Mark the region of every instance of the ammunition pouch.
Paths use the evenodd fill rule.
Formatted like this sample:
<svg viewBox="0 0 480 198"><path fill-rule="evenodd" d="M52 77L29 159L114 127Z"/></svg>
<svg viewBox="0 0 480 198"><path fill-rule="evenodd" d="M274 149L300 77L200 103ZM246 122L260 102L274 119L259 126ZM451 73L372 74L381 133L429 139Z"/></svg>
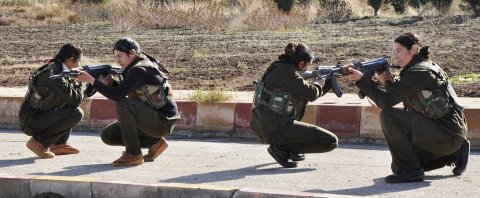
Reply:
<svg viewBox="0 0 480 198"><path fill-rule="evenodd" d="M46 111L54 109L63 107L66 103L62 101L60 97L59 97L52 91L49 92L49 88L47 87L34 87L32 91L29 96L29 102L31 106L35 109L42 111Z"/></svg>
<svg viewBox="0 0 480 198"><path fill-rule="evenodd" d="M166 104L169 99L168 93L169 89L168 83L164 83L164 85L144 85L137 89L136 88L135 94L139 100L145 103L149 106L155 109L159 109L161 108Z"/></svg>
<svg viewBox="0 0 480 198"><path fill-rule="evenodd" d="M456 106L457 107L462 108L459 103L458 98L447 78L446 74L439 66L429 60L420 64L414 71L429 71L433 73L441 83L438 88L431 90L423 90L419 93L413 97L408 99L404 103L407 109L420 113L426 117L434 119L437 119L442 117L451 111L452 107Z"/></svg>
<svg viewBox="0 0 480 198"><path fill-rule="evenodd" d="M289 92L282 89L278 89L273 91L266 89L263 82L261 82L256 84L254 96L253 107L254 108L260 105L265 105L269 109L273 111L282 115L286 115L293 118L296 118L299 112L301 102L299 100L295 99L293 95Z"/></svg>
<svg viewBox="0 0 480 198"><path fill-rule="evenodd" d="M447 92L439 89L433 90L423 90L418 94L407 101L408 104L406 105L408 109L415 111L420 113L426 117L430 118L435 119L442 117L450 111L452 106L449 100L449 96L448 96Z"/></svg>

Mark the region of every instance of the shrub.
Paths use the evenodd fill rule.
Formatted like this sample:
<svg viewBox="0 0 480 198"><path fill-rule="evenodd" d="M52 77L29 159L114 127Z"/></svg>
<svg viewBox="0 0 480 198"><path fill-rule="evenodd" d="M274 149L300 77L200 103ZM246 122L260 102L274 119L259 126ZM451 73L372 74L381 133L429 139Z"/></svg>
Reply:
<svg viewBox="0 0 480 198"><path fill-rule="evenodd" d="M335 23L344 22L349 20L352 14L352 8L349 2L348 2L344 0L320 0L320 9L318 10L318 14L323 15L325 15L331 22Z"/></svg>
<svg viewBox="0 0 480 198"><path fill-rule="evenodd" d="M450 7L452 4L453 0L431 0L431 1L437 10L442 13L445 13L449 11Z"/></svg>
<svg viewBox="0 0 480 198"><path fill-rule="evenodd" d="M368 0L368 4L374 9L374 15L376 16L378 15L378 11L383 3L383 0Z"/></svg>
<svg viewBox="0 0 480 198"><path fill-rule="evenodd" d="M415 8L419 8L421 6L426 4L426 2L427 4L429 0L411 0L409 1L409 5L410 5Z"/></svg>
<svg viewBox="0 0 480 198"><path fill-rule="evenodd" d="M29 1L31 0L0 0L0 5L5 6L25 6L33 4Z"/></svg>
<svg viewBox="0 0 480 198"><path fill-rule="evenodd" d="M33 7L29 8L29 9L28 13L32 16L30 17L38 21L44 21L49 24L68 23L76 23L81 21L80 16L76 13L69 10L65 8L65 5L61 4L35 4Z"/></svg>
<svg viewBox="0 0 480 198"><path fill-rule="evenodd" d="M480 15L480 0L464 0L468 2L475 14L475 17L479 17Z"/></svg>
<svg viewBox="0 0 480 198"><path fill-rule="evenodd" d="M188 99L200 103L205 103L224 102L228 102L232 100L233 98L233 94L229 92L228 92L221 89L218 90L210 91L196 90L192 93L188 95Z"/></svg>
<svg viewBox="0 0 480 198"><path fill-rule="evenodd" d="M295 5L296 1L294 0L275 0L276 3L279 9L283 11L288 13L292 10Z"/></svg>
<svg viewBox="0 0 480 198"><path fill-rule="evenodd" d="M396 13L401 14L405 13L406 7L406 0L389 0L392 6L393 6Z"/></svg>
<svg viewBox="0 0 480 198"><path fill-rule="evenodd" d="M12 24L16 22L17 19L14 17L0 17L0 26L7 26Z"/></svg>
<svg viewBox="0 0 480 198"><path fill-rule="evenodd" d="M307 5L308 5L314 1L315 0L298 0L298 4L306 6Z"/></svg>

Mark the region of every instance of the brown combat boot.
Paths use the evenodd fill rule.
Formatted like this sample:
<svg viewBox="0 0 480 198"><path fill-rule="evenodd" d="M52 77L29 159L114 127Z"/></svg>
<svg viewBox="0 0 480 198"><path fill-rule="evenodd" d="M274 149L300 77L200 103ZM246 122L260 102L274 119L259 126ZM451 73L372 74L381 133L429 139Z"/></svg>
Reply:
<svg viewBox="0 0 480 198"><path fill-rule="evenodd" d="M144 161L149 161L147 162L154 161L168 146L168 144L166 140L162 137L158 143L154 144L151 146L150 147L147 155L143 156L144 157Z"/></svg>
<svg viewBox="0 0 480 198"><path fill-rule="evenodd" d="M40 143L37 141L32 137L26 144L27 147L38 156L41 158L45 159L47 158L51 158L55 157L55 154L51 152Z"/></svg>
<svg viewBox="0 0 480 198"><path fill-rule="evenodd" d="M123 152L122 156L113 162L113 166L133 166L140 165L144 163L144 160L142 155L137 155L137 156L129 154L130 153Z"/></svg>
<svg viewBox="0 0 480 198"><path fill-rule="evenodd" d="M74 154L78 154L80 152L79 149L73 147L67 144L60 144L58 145L54 145L50 147L50 151L54 153L56 155L63 155Z"/></svg>

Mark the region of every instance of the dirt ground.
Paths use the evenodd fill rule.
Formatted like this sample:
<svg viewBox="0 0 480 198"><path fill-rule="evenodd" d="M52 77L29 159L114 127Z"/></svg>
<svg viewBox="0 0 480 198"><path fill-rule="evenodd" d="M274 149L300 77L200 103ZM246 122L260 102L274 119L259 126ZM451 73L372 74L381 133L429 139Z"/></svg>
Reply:
<svg viewBox="0 0 480 198"><path fill-rule="evenodd" d="M0 26L0 86L26 86L31 72L36 68L42 65L45 60L54 56L62 45L69 42L79 44L84 50L84 59L82 64L114 63L111 49L116 39L129 35L139 41L144 51L162 60L169 68L171 72L170 79L175 89L207 89L223 88L227 90L238 91L253 90L252 81L258 78L269 64L276 59L289 41L301 41L311 46L322 65L348 64L354 61L385 57L390 58L392 39L404 32L413 31L419 34L425 45L430 45L434 53L433 60L442 66L450 76L472 73L480 73L480 60L478 59L480 50L480 18L465 22L448 20L426 19L409 25L394 25L402 19L369 19L341 24L317 24L305 29L290 31L233 32L229 31L199 31L180 29L149 30L129 32L114 30L108 22L96 22L68 25L33 26L23 27ZM459 96L480 97L480 83L455 85ZM351 84L340 83L346 92L354 92L355 88Z"/></svg>

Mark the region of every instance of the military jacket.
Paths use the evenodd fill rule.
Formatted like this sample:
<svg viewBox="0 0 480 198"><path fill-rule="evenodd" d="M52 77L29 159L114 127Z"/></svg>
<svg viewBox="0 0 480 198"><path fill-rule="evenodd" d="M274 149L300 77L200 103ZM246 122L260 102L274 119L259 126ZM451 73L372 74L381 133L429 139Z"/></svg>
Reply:
<svg viewBox="0 0 480 198"><path fill-rule="evenodd" d="M283 89L291 93L292 96L307 101L314 101L322 95L322 87L317 84L305 81L296 71L294 65L283 62L275 62L269 67L273 67L266 75L264 78L264 84L266 88L270 90ZM307 102L305 102L302 108L302 112L300 112L298 117L294 119L288 116L277 113L271 110L266 105L259 105L252 109L252 116L250 124L251 128L258 133L268 133L273 132L283 127L287 127L293 123L293 120L301 120L304 114Z"/></svg>
<svg viewBox="0 0 480 198"><path fill-rule="evenodd" d="M392 85L387 90L379 88L378 84L369 79L363 78L356 82L356 86L362 91L371 99L372 99L379 108L391 108L401 102L406 102L410 99L416 96L423 90L433 90L442 88L443 80L431 71L420 68L425 61L429 61L420 55L416 55L408 65L404 68L402 70L400 74L400 79L392 83ZM463 137L466 137L467 129L467 125L465 116L463 110L460 106L453 105L452 110L442 117L435 120L445 132L446 131L457 134Z"/></svg>
<svg viewBox="0 0 480 198"><path fill-rule="evenodd" d="M56 98L55 103L55 108L64 108L62 107L70 108L79 107L85 96L84 92L86 88L86 85L69 77L66 77L54 79L49 78L51 72L58 73L62 72L62 67L61 63L54 62L47 66L46 71L41 72L30 80L34 80L33 84L36 88L43 87L45 91L44 95L48 95L52 92L54 93ZM35 112L42 111L32 107L29 100L30 96L32 90L28 90L24 101L21 106L19 114L20 116L26 112Z"/></svg>

